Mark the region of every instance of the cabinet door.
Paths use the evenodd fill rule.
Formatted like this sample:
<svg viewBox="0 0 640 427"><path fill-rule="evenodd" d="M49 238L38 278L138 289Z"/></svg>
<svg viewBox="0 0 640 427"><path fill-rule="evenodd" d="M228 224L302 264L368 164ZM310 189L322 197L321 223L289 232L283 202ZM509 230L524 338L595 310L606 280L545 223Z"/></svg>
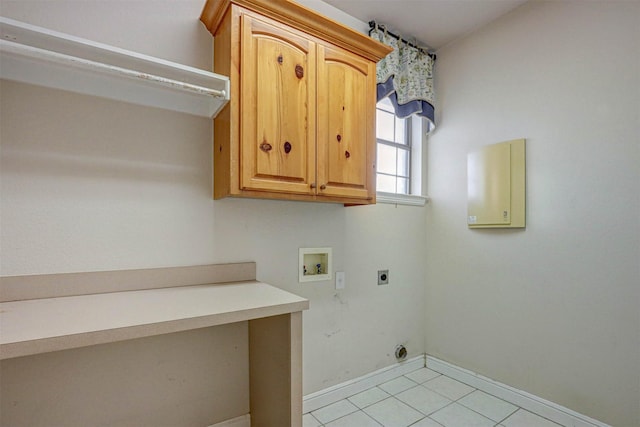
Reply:
<svg viewBox="0 0 640 427"><path fill-rule="evenodd" d="M315 180L315 44L301 34L281 24L247 15L243 15L241 23L241 104L240 185L242 189L310 194L314 192L311 185Z"/></svg>
<svg viewBox="0 0 640 427"><path fill-rule="evenodd" d="M374 199L375 193L375 64L349 52L333 46L318 45L318 121L317 125L318 165L318 194L330 196L339 196L366 199Z"/></svg>
<svg viewBox="0 0 640 427"><path fill-rule="evenodd" d="M510 165L511 149L509 143L488 145L477 151L468 154L468 219L469 225L497 225L510 223L511 175Z"/></svg>

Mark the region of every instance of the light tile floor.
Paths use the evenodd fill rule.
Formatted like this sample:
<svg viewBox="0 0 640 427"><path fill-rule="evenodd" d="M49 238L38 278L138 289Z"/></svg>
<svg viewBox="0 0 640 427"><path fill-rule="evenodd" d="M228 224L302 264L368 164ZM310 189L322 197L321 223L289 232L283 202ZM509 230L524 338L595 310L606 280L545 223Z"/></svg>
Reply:
<svg viewBox="0 0 640 427"><path fill-rule="evenodd" d="M557 424L505 401L426 368L422 368L380 385L304 415L303 420L303 427L457 427L560 427Z"/></svg>

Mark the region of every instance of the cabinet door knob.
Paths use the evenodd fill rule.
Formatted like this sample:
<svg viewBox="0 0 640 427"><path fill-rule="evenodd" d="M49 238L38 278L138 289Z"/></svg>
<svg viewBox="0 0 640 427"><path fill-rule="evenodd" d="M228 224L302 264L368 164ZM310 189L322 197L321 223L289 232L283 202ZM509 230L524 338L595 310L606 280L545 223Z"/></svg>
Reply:
<svg viewBox="0 0 640 427"><path fill-rule="evenodd" d="M350 155L349 151L345 151L345 156L346 158L350 158L351 155Z"/></svg>
<svg viewBox="0 0 640 427"><path fill-rule="evenodd" d="M295 68L295 73L298 79L301 79L304 75L304 69L301 65L297 64Z"/></svg>
<svg viewBox="0 0 640 427"><path fill-rule="evenodd" d="M262 150L262 151L267 152L271 150L273 146L265 141L258 147Z"/></svg>
<svg viewBox="0 0 640 427"><path fill-rule="evenodd" d="M326 184L325 186L324 184L320 186L321 191L322 190L325 190L326 188Z"/></svg>
<svg viewBox="0 0 640 427"><path fill-rule="evenodd" d="M287 154L291 151L292 147L292 145L287 141L285 141L284 146L284 150Z"/></svg>
<svg viewBox="0 0 640 427"><path fill-rule="evenodd" d="M310 186L310 188L315 189L316 187L316 183L311 183Z"/></svg>
<svg viewBox="0 0 640 427"><path fill-rule="evenodd" d="M336 138L338 142L341 142L342 137L341 136L339 133Z"/></svg>

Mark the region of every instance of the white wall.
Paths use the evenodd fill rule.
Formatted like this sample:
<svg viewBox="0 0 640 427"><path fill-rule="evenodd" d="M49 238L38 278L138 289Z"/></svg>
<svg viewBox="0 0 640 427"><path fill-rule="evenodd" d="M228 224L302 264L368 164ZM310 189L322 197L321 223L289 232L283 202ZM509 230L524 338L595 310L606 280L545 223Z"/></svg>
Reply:
<svg viewBox="0 0 640 427"><path fill-rule="evenodd" d="M427 213L427 352L489 377L527 391L613 425L640 426L640 192L640 3L634 2L532 1L483 29L439 51L436 70L438 127L428 144L429 196L433 198ZM521 137L527 138L527 230L469 230L466 225L466 154L480 146Z"/></svg>
<svg viewBox="0 0 640 427"><path fill-rule="evenodd" d="M0 425L10 427L43 427L130 426L202 427L247 413L250 405L246 396L249 378L248 367L247 322L241 322L222 326L82 348L3 360L0 364L1 390Z"/></svg>
<svg viewBox="0 0 640 427"><path fill-rule="evenodd" d="M423 312L425 235L424 208L385 205L345 208L340 205L238 199L212 200L212 123L208 120L175 113L2 81L0 168L0 272L1 276L31 274L175 266L244 261L257 261L257 278L310 299L311 309L304 313L304 394L310 393L396 362L393 353L397 343L405 343L411 356L424 353L424 316ZM0 15L201 68L211 68L213 40L198 19L204 0L84 1L2 1ZM346 290L334 291L334 281L300 285L297 281L298 247L332 246L336 271L346 271ZM390 269L391 285L382 288L376 285L377 269Z"/></svg>

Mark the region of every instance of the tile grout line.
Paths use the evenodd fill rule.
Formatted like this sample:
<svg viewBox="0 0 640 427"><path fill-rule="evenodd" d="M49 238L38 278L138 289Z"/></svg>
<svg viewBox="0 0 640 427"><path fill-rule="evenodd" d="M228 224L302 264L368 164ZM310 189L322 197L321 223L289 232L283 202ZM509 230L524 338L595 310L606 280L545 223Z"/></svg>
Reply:
<svg viewBox="0 0 640 427"><path fill-rule="evenodd" d="M358 409L362 410L378 403L390 397L394 396L390 394L378 386L375 386L371 388L365 391L365 392L375 388L378 389L388 395L382 399L372 403L366 405ZM352 397L362 393L365 393L363 392L354 395L347 398L345 399L349 400Z"/></svg>
<svg viewBox="0 0 640 427"><path fill-rule="evenodd" d="M386 400L392 398L423 415L423 417L411 424L409 427L427 418L431 421L442 425L430 416L456 403L462 407L489 420L494 426L498 426L520 410L533 414L553 423L555 422L539 414L529 411L522 407L507 401L486 391L477 388L471 385L442 373L435 371L438 375L425 381L420 383L402 374L381 384L375 385L370 388L314 410L307 412L322 427L327 426L320 421L311 413L344 400L358 409L328 422L330 423L352 415L358 412L362 412L366 416L381 425L378 420L369 415L365 410L370 407ZM513 405L515 409L497 422L486 415L466 405L460 401L476 391L480 391L500 401ZM451 402L427 414L396 396L402 393L420 386L427 390L437 394ZM442 377L446 377L473 389L454 400L435 389L429 388L425 384ZM374 389L378 389L388 395L380 400L361 407L352 402L350 398ZM413 383L411 387L404 389L393 394L379 386L401 378L407 380ZM426 369L434 370L425 366Z"/></svg>
<svg viewBox="0 0 640 427"><path fill-rule="evenodd" d="M444 376L451 379L455 381L454 379L443 374L440 374L428 380L421 383L418 383L405 375L400 376L405 377L416 384L416 386L410 388L391 395L390 396L418 412L424 415L421 419L410 425L413 425L427 418L432 421L440 425L442 425L435 420L429 416L448 407L456 403L489 420L496 426L503 421L496 422L485 415L478 412L458 402L465 397L478 390L478 389L467 384L464 384L473 389L469 392L465 394L454 400L447 396L441 393L434 389L425 386L425 384L440 377ZM420 386L425 388L427 390L435 393L441 396L450 401L449 403L442 407L435 410L430 413L426 414L419 409L404 401L397 397L397 395L409 390ZM375 404L376 403L371 404L366 407L371 406ZM520 408L516 408L515 412ZM386 392L383 388L382 390ZM380 388L379 386L376 387Z"/></svg>
<svg viewBox="0 0 640 427"><path fill-rule="evenodd" d="M426 355L428 368L446 375L456 380L477 388L484 392L514 405L527 412L561 426L586 427L613 427L602 422L548 400L484 376L477 373L429 355Z"/></svg>
<svg viewBox="0 0 640 427"><path fill-rule="evenodd" d="M517 412L518 410L523 409L519 406L511 403L507 401L496 396L494 396L489 393L483 391L468 384L465 384L475 389L471 392L461 397L457 400L455 402L468 409L494 422L496 426L499 425L508 418ZM487 415L483 414L476 410L460 402L458 402L475 391L479 391L497 399L501 401L509 404L517 408L511 412L506 416L500 420L496 421L488 417Z"/></svg>

